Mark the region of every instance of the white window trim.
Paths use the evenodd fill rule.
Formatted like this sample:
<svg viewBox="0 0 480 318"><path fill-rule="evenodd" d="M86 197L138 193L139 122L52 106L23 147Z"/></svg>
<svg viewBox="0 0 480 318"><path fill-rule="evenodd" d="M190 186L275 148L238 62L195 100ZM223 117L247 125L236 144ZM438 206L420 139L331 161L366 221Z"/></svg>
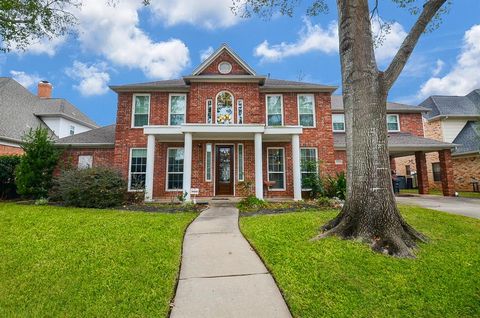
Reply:
<svg viewBox="0 0 480 318"><path fill-rule="evenodd" d="M218 101L218 97L220 94L225 92L229 93L232 97L232 123L229 124L235 124L236 113L235 110L235 98L233 93L227 90L222 90L216 94L215 99L215 106L214 119L214 123L217 125L230 125L228 124L219 124L217 121L217 117Z"/></svg>
<svg viewBox="0 0 480 318"><path fill-rule="evenodd" d="M90 155L80 155L78 156L77 165L77 170L84 169L93 168L93 161L94 157L93 154L88 154ZM80 162L80 158L82 157L90 157L91 159L90 166L88 167L82 167L82 168L79 166Z"/></svg>
<svg viewBox="0 0 480 318"><path fill-rule="evenodd" d="M272 189L269 187L268 186L268 191L276 192L277 191L286 191L286 172L285 159L286 155L285 151L285 147L267 147L267 179L269 183L270 181L270 174L268 158L268 154L270 149L274 150L277 149L283 149L283 159L282 157L283 163L283 170L284 168L283 175L283 188L279 189ZM274 173L280 173L278 172L271 172Z"/></svg>
<svg viewBox="0 0 480 318"><path fill-rule="evenodd" d="M147 96L149 97L149 101L147 115L147 125L149 125L150 114L151 102L151 94L133 94L132 99L132 109L131 124L131 128L138 129L143 129L143 126L139 127L134 125L135 113L135 100L137 96Z"/></svg>
<svg viewBox="0 0 480 318"><path fill-rule="evenodd" d="M183 188L181 189L168 189L168 174L169 176L168 167L168 163L169 153L170 149L184 149L184 147L167 147L166 159L166 163L165 170L166 168L165 183L165 191L168 192L182 192L183 194ZM182 172L182 177L184 173L185 172ZM185 161L184 164L185 166ZM175 173L178 174L180 173Z"/></svg>
<svg viewBox="0 0 480 318"><path fill-rule="evenodd" d="M332 113L332 131L335 132L345 132L345 126L346 128L345 121L345 114L338 113L334 113L333 115ZM343 119L343 124L344 128L343 130L339 130L334 128L334 123L333 119L334 115L342 115Z"/></svg>
<svg viewBox="0 0 480 318"><path fill-rule="evenodd" d="M318 174L319 170L318 163L318 148L314 147L302 147L301 146L300 151L304 149L311 149L315 150L315 161L317 162L316 167L316 171L314 172ZM302 167L301 156L300 157L300 170L301 180L302 178L303 173L312 173L310 172L306 172L302 171ZM311 189L302 187L302 191L310 191Z"/></svg>
<svg viewBox="0 0 480 318"><path fill-rule="evenodd" d="M241 182L245 181L245 147L243 143L238 143L237 146L237 152L238 160L237 158L238 172L238 181ZM242 149L242 155L241 157L243 166L243 170L242 172L243 178L240 178L240 153L239 149L241 145Z"/></svg>
<svg viewBox="0 0 480 318"><path fill-rule="evenodd" d="M237 118L236 123L239 124L240 120L240 111L239 113L240 104L241 102L242 113L241 111L242 117L242 124L244 124L244 104L243 99L239 98L238 100L237 98L237 106L236 104L237 110Z"/></svg>
<svg viewBox="0 0 480 318"><path fill-rule="evenodd" d="M212 173L213 165L213 146L211 143L207 143L205 146L205 181L208 182L212 182L213 176L213 171ZM208 170L207 162L209 154L207 150L208 146L209 144L210 146L210 179L207 178ZM167 169L168 171L168 166Z"/></svg>
<svg viewBox="0 0 480 318"><path fill-rule="evenodd" d="M274 127L276 126L270 126L268 122L268 97L271 96L280 96L281 106L281 113L282 121L281 126L284 126L284 111L283 98L283 94L266 94L265 99L265 106L266 122L266 126Z"/></svg>
<svg viewBox="0 0 480 318"><path fill-rule="evenodd" d="M205 106L206 104L206 112L205 110L206 118L206 123L209 124L213 124L214 118L214 113L213 100L209 98L206 101ZM212 122L209 123L208 120L208 105L209 101L211 104L211 113L212 119L211 117Z"/></svg>
<svg viewBox="0 0 480 318"><path fill-rule="evenodd" d="M397 114L387 114L387 128L388 132L400 132L401 128L400 126L400 122L399 115ZM397 124L398 128L397 130L392 130L388 129L388 116L396 116L397 120Z"/></svg>
<svg viewBox="0 0 480 318"><path fill-rule="evenodd" d="M298 125L303 127L304 128L316 128L316 107L315 95L313 94L297 94L297 105L298 121ZM313 126L305 126L301 125L300 120L300 96L311 96L313 100L313 106L312 104L313 110L313 114L312 112L313 118ZM309 114L308 114L306 115L311 115Z"/></svg>
<svg viewBox="0 0 480 318"><path fill-rule="evenodd" d="M187 111L187 94L175 93L171 93L169 94L168 103L168 126L171 126L171 97L176 96L181 96L185 97L185 100L184 117L183 123L186 123ZM180 125L176 125L174 126L178 126Z"/></svg>
<svg viewBox="0 0 480 318"><path fill-rule="evenodd" d="M132 158L133 150L145 150L148 148L137 148L133 147L135 148L130 148L129 161L129 166L128 183L128 192L141 192L145 190L137 190L131 189L131 173Z"/></svg>

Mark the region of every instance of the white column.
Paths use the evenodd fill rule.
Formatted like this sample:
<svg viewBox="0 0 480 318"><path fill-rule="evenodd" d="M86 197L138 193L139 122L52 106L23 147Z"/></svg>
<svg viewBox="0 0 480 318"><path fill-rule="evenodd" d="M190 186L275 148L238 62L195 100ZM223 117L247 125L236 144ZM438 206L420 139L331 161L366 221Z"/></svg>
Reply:
<svg viewBox="0 0 480 318"><path fill-rule="evenodd" d="M183 180L183 194L187 193L185 200L188 202L192 199L190 197L191 185L192 160L192 134L190 133L185 133L184 140L184 157Z"/></svg>
<svg viewBox="0 0 480 318"><path fill-rule="evenodd" d="M255 194L258 199L263 199L263 170L262 165L263 167L262 152L262 134L260 133L255 133Z"/></svg>
<svg viewBox="0 0 480 318"><path fill-rule="evenodd" d="M147 144L147 156L146 169L145 192L145 202L149 202L153 201L153 191L154 169L155 146L155 135L148 135Z"/></svg>
<svg viewBox="0 0 480 318"><path fill-rule="evenodd" d="M301 177L300 164L301 166L300 157L300 140L299 135L292 135L292 153L293 175L294 198L295 202L302 199L301 186Z"/></svg>

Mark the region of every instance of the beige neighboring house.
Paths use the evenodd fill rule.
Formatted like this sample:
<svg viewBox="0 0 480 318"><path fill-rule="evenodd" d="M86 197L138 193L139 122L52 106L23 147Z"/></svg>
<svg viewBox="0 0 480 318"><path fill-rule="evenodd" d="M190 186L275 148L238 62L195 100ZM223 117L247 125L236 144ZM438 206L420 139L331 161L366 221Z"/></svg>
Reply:
<svg viewBox="0 0 480 318"><path fill-rule="evenodd" d="M474 190L474 183L480 182L480 89L476 89L465 96L431 96L421 103L420 106L430 109L429 113L425 113L423 121L424 127L425 137L441 141L455 144L456 146L452 151L452 156L455 187L456 191L470 191ZM427 164L429 185L430 189L441 189L441 170L437 153L430 153L426 155L427 157ZM397 175L404 176L415 174L415 158L413 157L405 157L396 159L396 165Z"/></svg>
<svg viewBox="0 0 480 318"><path fill-rule="evenodd" d="M62 98L53 98L52 93L53 85L47 81L42 81L38 83L38 91L37 96L33 94L14 79L6 77L0 77L0 155L22 154L23 150L21 149L22 139L25 133L32 129L39 127L47 128L53 137L57 139L88 131L99 127L96 123L72 104L68 101Z"/></svg>

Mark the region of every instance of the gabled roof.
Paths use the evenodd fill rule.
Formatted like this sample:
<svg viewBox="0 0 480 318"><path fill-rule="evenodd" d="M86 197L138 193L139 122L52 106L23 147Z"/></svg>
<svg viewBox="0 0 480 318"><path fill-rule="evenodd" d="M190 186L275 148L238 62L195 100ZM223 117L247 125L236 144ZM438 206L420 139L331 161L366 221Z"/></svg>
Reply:
<svg viewBox="0 0 480 318"><path fill-rule="evenodd" d="M111 125L102 127L94 129L81 133L66 137L56 140L55 144L59 146L65 146L88 147L113 147L115 143L115 130L116 124Z"/></svg>
<svg viewBox="0 0 480 318"><path fill-rule="evenodd" d="M23 136L30 128L34 129L38 127L48 128L41 119L40 117L63 117L82 124L88 127L94 128L98 127L95 122L88 117L65 99L55 98L40 98L30 92L12 78L0 77L0 137L14 141L21 141Z"/></svg>
<svg viewBox="0 0 480 318"><path fill-rule="evenodd" d="M198 66L192 73L193 76L199 75L202 71L206 69L219 55L225 51L229 53L228 54L232 56L234 60L246 70L250 75L255 76L256 76L256 74L255 70L251 67L226 44L224 43L213 53Z"/></svg>
<svg viewBox="0 0 480 318"><path fill-rule="evenodd" d="M392 113L420 113L427 112L430 110L423 107L410 105L391 102L387 102L387 112ZM332 95L331 98L332 111L335 113L344 113L343 97L340 95Z"/></svg>
<svg viewBox="0 0 480 318"><path fill-rule="evenodd" d="M453 152L453 155L459 155L471 153L480 153L480 121L468 121L466 124L457 136L453 142L458 145Z"/></svg>
<svg viewBox="0 0 480 318"><path fill-rule="evenodd" d="M420 106L427 108L431 110L426 116L427 119L431 119L445 117L480 117L480 90L476 89L465 96L443 96L435 95L431 96L421 103Z"/></svg>

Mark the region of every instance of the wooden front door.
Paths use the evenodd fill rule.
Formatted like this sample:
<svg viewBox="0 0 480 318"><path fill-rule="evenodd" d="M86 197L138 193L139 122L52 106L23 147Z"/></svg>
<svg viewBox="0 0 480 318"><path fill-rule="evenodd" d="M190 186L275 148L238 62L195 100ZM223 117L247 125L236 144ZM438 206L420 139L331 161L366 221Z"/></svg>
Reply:
<svg viewBox="0 0 480 318"><path fill-rule="evenodd" d="M233 146L216 146L216 166L215 170L216 186L216 195L233 195L234 183Z"/></svg>

